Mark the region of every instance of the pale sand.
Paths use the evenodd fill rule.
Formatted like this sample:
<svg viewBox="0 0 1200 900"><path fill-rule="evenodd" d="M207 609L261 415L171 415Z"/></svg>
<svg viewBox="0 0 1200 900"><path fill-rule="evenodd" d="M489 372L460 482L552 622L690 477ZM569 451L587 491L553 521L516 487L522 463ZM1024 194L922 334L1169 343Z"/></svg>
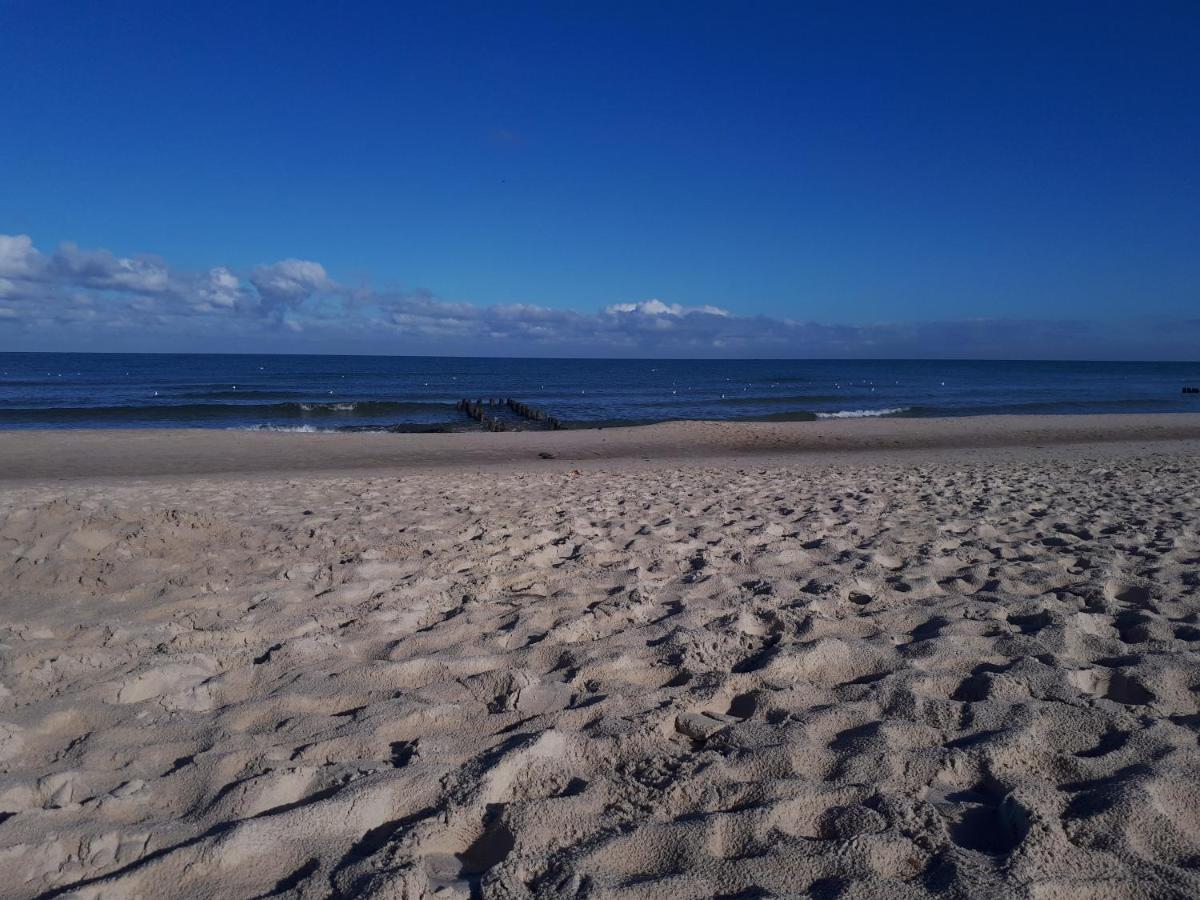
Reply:
<svg viewBox="0 0 1200 900"><path fill-rule="evenodd" d="M839 454L772 445L740 460L704 460L702 439L720 456L736 452L712 425L659 428L688 438L670 454L643 430L619 454L556 435L434 436L441 459L411 437L381 436L394 445L322 435L0 435L0 531L0 895L104 897L212 896L553 897L1179 897L1200 895L1200 434L1194 416L1155 420L1130 433L1093 416L1076 423L1022 420L1025 439L962 441L970 425L885 428L874 422L833 423ZM504 470L477 472L465 465L481 438L520 438L517 456L481 460ZM361 468L378 451L403 469L316 474L315 440L333 448L327 468ZM959 429L950 448L1009 444L1005 452L917 449L941 428ZM255 470L244 447L261 437L279 453ZM166 476L186 461L198 472L240 471L245 476ZM123 460L159 477L116 479ZM795 445L800 429L770 425ZM560 458L537 460L537 446L551 446Z"/></svg>

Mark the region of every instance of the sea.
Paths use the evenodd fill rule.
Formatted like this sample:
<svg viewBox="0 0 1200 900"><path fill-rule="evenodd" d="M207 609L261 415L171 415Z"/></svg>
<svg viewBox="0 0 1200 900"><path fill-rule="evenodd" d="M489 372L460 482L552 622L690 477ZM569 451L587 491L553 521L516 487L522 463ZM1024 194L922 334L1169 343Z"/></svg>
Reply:
<svg viewBox="0 0 1200 900"><path fill-rule="evenodd" d="M155 428L263 429L297 431L462 431L483 427L458 408L458 400L515 400L558 420L566 428L646 424L672 420L785 421L872 417L923 417L1021 414L1140 413L1200 411L1200 394L1183 393L1184 386L1200 386L1200 363L893 360L749 360L539 359L298 355L204 355L0 353L0 429ZM513 428L545 426L522 418L501 404L486 410Z"/></svg>

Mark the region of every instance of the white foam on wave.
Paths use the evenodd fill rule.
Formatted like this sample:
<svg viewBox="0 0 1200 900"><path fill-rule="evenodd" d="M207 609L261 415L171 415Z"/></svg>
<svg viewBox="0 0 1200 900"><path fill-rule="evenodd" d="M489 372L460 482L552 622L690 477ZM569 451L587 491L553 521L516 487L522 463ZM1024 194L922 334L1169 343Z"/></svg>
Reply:
<svg viewBox="0 0 1200 900"><path fill-rule="evenodd" d="M336 402L332 403L300 403L299 406L301 410L305 412L324 411L353 411L357 408L357 404L353 402Z"/></svg>
<svg viewBox="0 0 1200 900"><path fill-rule="evenodd" d="M816 412L817 418L826 419L837 419L879 417L896 415L907 411L909 407L899 407L895 408L875 409L844 410L833 412Z"/></svg>
<svg viewBox="0 0 1200 900"><path fill-rule="evenodd" d="M293 426L273 425L265 425L261 424L257 425L244 426L231 428L230 430L283 432L302 433L322 433L328 430L322 429L312 425L297 425Z"/></svg>

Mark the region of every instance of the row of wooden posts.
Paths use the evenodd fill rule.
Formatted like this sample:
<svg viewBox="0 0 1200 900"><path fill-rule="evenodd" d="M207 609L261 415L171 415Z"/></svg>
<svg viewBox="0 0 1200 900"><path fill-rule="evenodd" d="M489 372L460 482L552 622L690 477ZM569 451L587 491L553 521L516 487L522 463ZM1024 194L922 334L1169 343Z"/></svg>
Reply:
<svg viewBox="0 0 1200 900"><path fill-rule="evenodd" d="M539 422L544 422L553 430L559 430L563 427L556 417L548 415L543 411L510 398L506 398L506 405L510 410L528 420Z"/></svg>
<svg viewBox="0 0 1200 900"><path fill-rule="evenodd" d="M548 415L543 411L511 398L488 398L472 400L464 398L457 402L456 408L492 432L509 430L504 421L486 412L489 407L506 406L509 410L527 420L543 423L552 430L560 430L564 426L556 417Z"/></svg>

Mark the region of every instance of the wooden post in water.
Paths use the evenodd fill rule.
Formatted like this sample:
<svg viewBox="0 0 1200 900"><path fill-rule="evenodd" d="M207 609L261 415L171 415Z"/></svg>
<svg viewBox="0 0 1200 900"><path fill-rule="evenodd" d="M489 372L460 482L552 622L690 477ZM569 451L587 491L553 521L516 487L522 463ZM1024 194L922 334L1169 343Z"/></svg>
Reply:
<svg viewBox="0 0 1200 900"><path fill-rule="evenodd" d="M544 411L510 397L505 399L505 403L511 411L529 421L544 422L553 430L558 430L563 427L558 419L547 415Z"/></svg>
<svg viewBox="0 0 1200 900"><path fill-rule="evenodd" d="M503 420L493 415L489 416L485 411L485 407L505 406L512 412L529 421L545 423L550 430L561 430L564 426L556 417L550 416L543 411L510 397L506 398L489 397L472 400L467 398L456 401L456 409L479 423L490 431L506 431L510 428Z"/></svg>

